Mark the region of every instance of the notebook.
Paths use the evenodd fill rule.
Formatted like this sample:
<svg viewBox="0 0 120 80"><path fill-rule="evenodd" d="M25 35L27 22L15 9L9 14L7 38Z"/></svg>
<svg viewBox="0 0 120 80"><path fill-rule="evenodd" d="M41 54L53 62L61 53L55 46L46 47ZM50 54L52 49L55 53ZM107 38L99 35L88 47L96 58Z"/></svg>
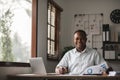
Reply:
<svg viewBox="0 0 120 80"><path fill-rule="evenodd" d="M46 71L44 63L42 57L34 57L36 58L31 58L29 59L30 63L30 64L32 71L33 74L37 74L46 75L47 74Z"/></svg>

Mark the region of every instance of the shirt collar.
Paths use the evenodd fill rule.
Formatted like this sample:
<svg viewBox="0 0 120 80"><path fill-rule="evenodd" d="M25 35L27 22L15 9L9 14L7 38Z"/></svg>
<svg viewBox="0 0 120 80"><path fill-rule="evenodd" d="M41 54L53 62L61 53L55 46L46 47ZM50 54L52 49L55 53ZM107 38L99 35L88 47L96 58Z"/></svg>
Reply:
<svg viewBox="0 0 120 80"><path fill-rule="evenodd" d="M74 49L74 53L83 53L87 52L88 48L87 46L83 51L79 52L78 52L76 48Z"/></svg>

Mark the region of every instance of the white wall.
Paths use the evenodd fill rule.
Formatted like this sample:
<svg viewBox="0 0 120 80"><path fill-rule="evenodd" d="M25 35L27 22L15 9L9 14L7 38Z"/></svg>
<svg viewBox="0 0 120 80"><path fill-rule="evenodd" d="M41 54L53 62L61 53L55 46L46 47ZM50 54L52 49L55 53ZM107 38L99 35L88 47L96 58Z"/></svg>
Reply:
<svg viewBox="0 0 120 80"><path fill-rule="evenodd" d="M7 75L16 74L26 74L31 73L31 68L29 67L0 67L0 80L7 80Z"/></svg>
<svg viewBox="0 0 120 80"><path fill-rule="evenodd" d="M104 22L102 23L109 24L110 24L110 27L114 27L116 29L114 30L120 31L120 27L119 27L120 25L116 24L118 25L112 23L110 20L110 17L109 17L112 10L117 9L117 8L120 9L120 0L61 0L64 1L65 5L66 5L64 10L65 12L66 13L62 15L66 15L61 18L62 20L62 26L61 26L62 28L61 33L65 34L66 35L62 35L63 39L62 37L61 44L64 44L61 46L62 48L67 45L69 45L67 46L71 45L72 41L72 32L73 34L72 30L74 30L74 26L73 24L74 20L73 17L74 19L74 14L83 14L83 13L87 14L92 13L90 14L94 13L92 14L97 13L103 13L104 15ZM65 28L67 30L67 34L65 30ZM64 31L63 29L64 27ZM70 41L71 39L71 43Z"/></svg>
<svg viewBox="0 0 120 80"><path fill-rule="evenodd" d="M53 0L56 2L63 8L63 12L61 14L61 19L60 36L60 50L62 51L65 46L68 46L73 44L72 40L74 27L73 23L74 19L72 18L74 18L74 14L80 14L87 13L85 14L92 13L103 13L104 15L104 23L106 24L110 24L111 29L112 28L115 28L116 31L120 31L120 25L116 24L113 24L110 20L109 15L110 17L110 12L115 9L119 8L120 10L120 0ZM47 47L46 44L47 40L46 42L47 34L47 0L38 0L38 44L37 42L38 46L37 52L38 50L38 56L43 56L48 73L49 72L54 72L54 69L58 62L54 61L48 61L46 57L47 51L46 52Z"/></svg>

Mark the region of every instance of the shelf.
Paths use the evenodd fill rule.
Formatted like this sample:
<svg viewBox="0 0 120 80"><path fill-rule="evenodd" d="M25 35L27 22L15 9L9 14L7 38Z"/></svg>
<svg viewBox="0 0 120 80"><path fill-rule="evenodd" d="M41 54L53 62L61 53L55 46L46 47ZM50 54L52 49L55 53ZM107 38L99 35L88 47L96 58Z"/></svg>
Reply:
<svg viewBox="0 0 120 80"><path fill-rule="evenodd" d="M107 44L120 44L120 42L116 42L110 41L103 41L103 45L104 43Z"/></svg>
<svg viewBox="0 0 120 80"><path fill-rule="evenodd" d="M103 56L105 60L111 61L115 61L120 60L120 42L114 42L106 41L104 42L103 43Z"/></svg>

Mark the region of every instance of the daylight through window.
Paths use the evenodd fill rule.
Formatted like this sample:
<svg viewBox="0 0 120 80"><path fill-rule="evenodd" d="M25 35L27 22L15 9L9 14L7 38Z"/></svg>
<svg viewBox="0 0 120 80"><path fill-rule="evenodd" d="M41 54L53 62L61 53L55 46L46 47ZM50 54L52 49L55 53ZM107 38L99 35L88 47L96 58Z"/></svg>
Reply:
<svg viewBox="0 0 120 80"><path fill-rule="evenodd" d="M31 37L32 27L31 23L32 17L32 0L1 0L0 3L0 61L8 61L23 62L27 62L28 60L31 56L31 39L32 35Z"/></svg>
<svg viewBox="0 0 120 80"><path fill-rule="evenodd" d="M48 30L47 43L48 43L47 46L48 46L47 51L47 58L50 59L58 59L58 54L59 56L58 52L59 54L59 33L60 29L59 31L60 23L60 12L63 10L52 0L48 0Z"/></svg>

